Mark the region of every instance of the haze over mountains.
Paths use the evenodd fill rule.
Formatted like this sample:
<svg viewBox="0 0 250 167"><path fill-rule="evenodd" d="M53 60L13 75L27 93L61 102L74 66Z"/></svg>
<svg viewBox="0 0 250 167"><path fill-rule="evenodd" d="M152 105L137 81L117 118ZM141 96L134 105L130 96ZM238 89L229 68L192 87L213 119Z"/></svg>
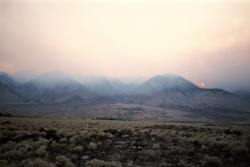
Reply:
<svg viewBox="0 0 250 167"><path fill-rule="evenodd" d="M206 89L200 88L182 77L174 74L166 74L162 75L158 75L150 79L144 83L139 86L133 93L126 98L126 101L131 103L144 104L154 106L160 106L164 108L185 108L191 107L195 109L204 109L209 106L213 107L226 108L243 111L249 111L249 106L246 102L236 95L221 89Z"/></svg>
<svg viewBox="0 0 250 167"><path fill-rule="evenodd" d="M12 74L8 74L4 72L0 72L0 95L1 103L19 102L30 102L42 104L45 103L83 104L92 103L131 103L168 108L183 110L188 110L192 109L199 110L210 110L227 109L244 112L249 112L250 104L244 96L240 97L234 94L221 89L204 89L199 87L182 77L175 74L170 74L158 75L146 80L145 77L132 78L126 77L109 77L102 75L95 76L71 75L72 76L66 75L59 71L53 71L39 75L33 72L24 70Z"/></svg>

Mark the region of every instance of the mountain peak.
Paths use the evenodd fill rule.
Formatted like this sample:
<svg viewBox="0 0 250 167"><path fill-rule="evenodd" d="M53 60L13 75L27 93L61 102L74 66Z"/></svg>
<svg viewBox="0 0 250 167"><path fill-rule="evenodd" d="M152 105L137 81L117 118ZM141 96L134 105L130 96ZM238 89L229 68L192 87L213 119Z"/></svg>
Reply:
<svg viewBox="0 0 250 167"><path fill-rule="evenodd" d="M179 75L171 73L166 73L160 76L165 77L171 77L175 78L180 77Z"/></svg>
<svg viewBox="0 0 250 167"><path fill-rule="evenodd" d="M44 73L40 75L36 78L30 81L33 82L41 84L46 87L49 86L47 87L52 87L56 85L67 85L71 83L72 84L80 85L81 84L77 81L73 79L67 75L66 75L60 71L56 70L51 72L45 73Z"/></svg>
<svg viewBox="0 0 250 167"><path fill-rule="evenodd" d="M32 79L34 79L39 76L38 75L36 72L32 71L25 70L21 70L14 73L11 73L10 75L16 82L23 83L27 82Z"/></svg>
<svg viewBox="0 0 250 167"><path fill-rule="evenodd" d="M0 81L4 84L12 88L12 89L16 87L16 84L14 80L8 73L1 71L0 74Z"/></svg>
<svg viewBox="0 0 250 167"><path fill-rule="evenodd" d="M138 87L135 93L140 94L150 94L156 91L159 91L166 90L174 88L175 89L185 89L183 90L189 89L198 88L196 85L182 77L175 74L174 74L166 73L168 74L158 75L153 77L148 80L142 84Z"/></svg>

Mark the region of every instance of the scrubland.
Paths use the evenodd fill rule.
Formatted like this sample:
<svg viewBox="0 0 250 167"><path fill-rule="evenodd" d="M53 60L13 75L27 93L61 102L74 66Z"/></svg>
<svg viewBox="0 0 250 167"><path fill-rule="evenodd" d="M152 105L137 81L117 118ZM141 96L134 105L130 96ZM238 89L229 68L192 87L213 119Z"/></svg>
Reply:
<svg viewBox="0 0 250 167"><path fill-rule="evenodd" d="M97 167L110 167L121 166L125 167L166 166L202 166L206 167L213 166L227 166L231 167L238 166L250 166L250 126L244 125L201 124L161 122L131 121L111 121L101 120L67 119L24 118L2 118L0 120L0 166L35 167L72 167L76 166Z"/></svg>

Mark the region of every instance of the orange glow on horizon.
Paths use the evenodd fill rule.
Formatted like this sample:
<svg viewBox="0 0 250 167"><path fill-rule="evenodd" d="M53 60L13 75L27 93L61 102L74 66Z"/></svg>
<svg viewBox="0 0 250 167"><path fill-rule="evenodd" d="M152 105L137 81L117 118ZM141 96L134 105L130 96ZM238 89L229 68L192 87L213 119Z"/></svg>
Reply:
<svg viewBox="0 0 250 167"><path fill-rule="evenodd" d="M202 88L204 86L206 85L203 83L201 83Z"/></svg>

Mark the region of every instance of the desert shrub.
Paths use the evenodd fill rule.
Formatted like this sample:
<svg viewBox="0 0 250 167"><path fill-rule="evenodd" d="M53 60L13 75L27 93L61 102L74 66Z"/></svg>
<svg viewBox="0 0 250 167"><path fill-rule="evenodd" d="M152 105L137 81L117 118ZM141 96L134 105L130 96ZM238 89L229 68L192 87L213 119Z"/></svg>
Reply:
<svg viewBox="0 0 250 167"><path fill-rule="evenodd" d="M79 135L81 138L84 138L85 135L87 135L88 131L81 131Z"/></svg>
<svg viewBox="0 0 250 167"><path fill-rule="evenodd" d="M75 167L75 165L71 162L67 162L65 165L65 167Z"/></svg>
<svg viewBox="0 0 250 167"><path fill-rule="evenodd" d="M142 132L143 133L148 133L152 130L149 128L145 128L147 129L143 129Z"/></svg>
<svg viewBox="0 0 250 167"><path fill-rule="evenodd" d="M146 138L146 137L142 132L140 135L140 139L142 139Z"/></svg>
<svg viewBox="0 0 250 167"><path fill-rule="evenodd" d="M158 133L159 132L153 131L149 134L153 137L157 137Z"/></svg>
<svg viewBox="0 0 250 167"><path fill-rule="evenodd" d="M29 158L29 159L22 160L22 161L19 165L19 167L25 167L31 162L33 161Z"/></svg>
<svg viewBox="0 0 250 167"><path fill-rule="evenodd" d="M42 156L46 154L46 148L48 147L44 146L39 147L36 151L36 154L40 156Z"/></svg>
<svg viewBox="0 0 250 167"><path fill-rule="evenodd" d="M129 137L129 135L127 134L122 135L123 138Z"/></svg>
<svg viewBox="0 0 250 167"><path fill-rule="evenodd" d="M101 140L105 139L106 135L106 133L104 132L100 132L98 133L96 138L99 140Z"/></svg>
<svg viewBox="0 0 250 167"><path fill-rule="evenodd" d="M41 134L40 133L39 131L31 131L32 134L37 136Z"/></svg>
<svg viewBox="0 0 250 167"><path fill-rule="evenodd" d="M94 150L97 148L97 144L93 142L90 142L89 144L89 148L91 149L95 149Z"/></svg>
<svg viewBox="0 0 250 167"><path fill-rule="evenodd" d="M44 138L39 137L38 139L39 140L34 143L35 146L40 145L45 145L50 142L48 141L50 140L48 140Z"/></svg>
<svg viewBox="0 0 250 167"><path fill-rule="evenodd" d="M0 167L6 167L6 166L8 163L8 161L6 160L0 160Z"/></svg>
<svg viewBox="0 0 250 167"><path fill-rule="evenodd" d="M77 152L81 152L83 150L82 146L76 146L76 148L75 146L73 150Z"/></svg>
<svg viewBox="0 0 250 167"><path fill-rule="evenodd" d="M170 136L175 137L177 135L177 131L173 130L170 132ZM192 136L193 136L193 132L190 132L189 135Z"/></svg>
<svg viewBox="0 0 250 167"><path fill-rule="evenodd" d="M157 135L158 138L164 138L165 134L164 132L158 132ZM178 137L179 139L179 136Z"/></svg>
<svg viewBox="0 0 250 167"><path fill-rule="evenodd" d="M62 155L60 155L56 157L56 166L59 167L74 167L74 165L70 160L70 159Z"/></svg>
<svg viewBox="0 0 250 167"><path fill-rule="evenodd" d="M102 141L98 141L97 144L97 146L102 146Z"/></svg>
<svg viewBox="0 0 250 167"><path fill-rule="evenodd" d="M213 165L221 165L222 163L221 159L219 157L215 157L207 155L206 154L204 158L208 161L207 162L208 164Z"/></svg>
<svg viewBox="0 0 250 167"><path fill-rule="evenodd" d="M55 142L57 141L53 141L51 145L50 146L55 148L56 147L60 146L59 145L59 144Z"/></svg>
<svg viewBox="0 0 250 167"><path fill-rule="evenodd" d="M28 162L26 167L56 167L54 165L50 163L50 164L46 161L42 159L38 158L33 161Z"/></svg>
<svg viewBox="0 0 250 167"><path fill-rule="evenodd" d="M43 131L42 133L41 131L39 135L44 136L48 135L47 134L47 133Z"/></svg>
<svg viewBox="0 0 250 167"><path fill-rule="evenodd" d="M107 137L110 139L114 138L112 137L114 136L110 133L106 133Z"/></svg>
<svg viewBox="0 0 250 167"><path fill-rule="evenodd" d="M174 138L168 135L169 136L163 137L167 140L174 140Z"/></svg>
<svg viewBox="0 0 250 167"><path fill-rule="evenodd" d="M160 151L158 150L150 149L146 149L148 150L143 150L138 153L143 154L153 157L155 157L160 154Z"/></svg>
<svg viewBox="0 0 250 167"><path fill-rule="evenodd" d="M243 153L247 153L249 151L247 147L245 146L235 146L237 147L233 147L231 150L232 153L240 154Z"/></svg>
<svg viewBox="0 0 250 167"><path fill-rule="evenodd" d="M78 135L74 132L66 132L65 135L67 137L72 137Z"/></svg>
<svg viewBox="0 0 250 167"><path fill-rule="evenodd" d="M57 130L56 135L59 137L64 137L64 133L65 134L63 130Z"/></svg>
<svg viewBox="0 0 250 167"><path fill-rule="evenodd" d="M155 149L159 149L160 147L160 143L154 143L152 148Z"/></svg>
<svg viewBox="0 0 250 167"><path fill-rule="evenodd" d="M201 147L202 151L205 151L209 149L210 148L205 145L202 145Z"/></svg>
<svg viewBox="0 0 250 167"><path fill-rule="evenodd" d="M22 137L32 135L29 131L19 131L15 133L18 135L20 134Z"/></svg>
<svg viewBox="0 0 250 167"><path fill-rule="evenodd" d="M86 167L103 167L101 166L110 167L116 167L116 162L111 161L113 162L106 162L101 160L95 159L90 160L92 161L87 161L85 164ZM121 162L117 162L117 167L122 167Z"/></svg>
<svg viewBox="0 0 250 167"><path fill-rule="evenodd" d="M76 160L77 159L77 155L75 154L71 156L71 159Z"/></svg>
<svg viewBox="0 0 250 167"><path fill-rule="evenodd" d="M33 146L34 143L29 141L24 141L19 143L15 146L15 150L18 150L24 154L25 153L29 151L32 151L34 147Z"/></svg>
<svg viewBox="0 0 250 167"><path fill-rule="evenodd" d="M68 142L73 143L79 142L80 138L81 137L77 135L72 137L68 140L70 141Z"/></svg>
<svg viewBox="0 0 250 167"><path fill-rule="evenodd" d="M4 159L14 159L14 160L18 158L19 154L20 154L19 151L15 150L9 150L9 151L2 154L1 155L0 157Z"/></svg>
<svg viewBox="0 0 250 167"><path fill-rule="evenodd" d="M187 138L188 143L189 142L193 142L197 141L196 137L189 137L191 138Z"/></svg>
<svg viewBox="0 0 250 167"><path fill-rule="evenodd" d="M90 134L86 134L84 137L84 140L90 140L91 137Z"/></svg>
<svg viewBox="0 0 250 167"><path fill-rule="evenodd" d="M13 149L16 143L12 141L8 141L8 142L0 147L0 152L3 152L1 153L9 151L12 147Z"/></svg>
<svg viewBox="0 0 250 167"><path fill-rule="evenodd" d="M67 141L67 139L66 138L62 138L58 141L61 143L66 143Z"/></svg>
<svg viewBox="0 0 250 167"><path fill-rule="evenodd" d="M0 140L4 138L4 136L1 132L0 135Z"/></svg>
<svg viewBox="0 0 250 167"><path fill-rule="evenodd" d="M229 152L230 150L231 149L227 147L223 147L222 150L224 152Z"/></svg>
<svg viewBox="0 0 250 167"><path fill-rule="evenodd" d="M23 141L15 145L15 149L19 149L21 147L25 147L27 145L33 146L35 144L33 142L29 141Z"/></svg>

